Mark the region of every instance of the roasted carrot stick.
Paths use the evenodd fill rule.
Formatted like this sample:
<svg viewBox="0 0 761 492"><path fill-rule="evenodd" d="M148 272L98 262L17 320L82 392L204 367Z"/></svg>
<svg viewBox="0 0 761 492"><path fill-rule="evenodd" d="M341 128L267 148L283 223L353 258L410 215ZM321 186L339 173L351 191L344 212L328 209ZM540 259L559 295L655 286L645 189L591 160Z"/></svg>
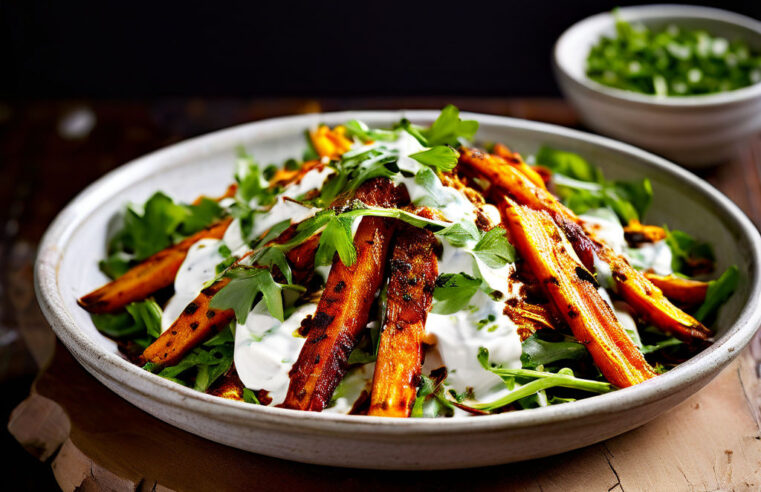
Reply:
<svg viewBox="0 0 761 492"><path fill-rule="evenodd" d="M409 417L415 402L423 359L422 340L425 334L425 322L432 303L432 295L438 273L437 259L434 249L436 241L431 232L405 225L396 235L392 254L389 264L389 277L385 320L381 335L372 388L369 415L393 417Z"/></svg>
<svg viewBox="0 0 761 492"><path fill-rule="evenodd" d="M516 168L530 180L534 184L539 187L546 189L546 185L542 176L533 168L524 162L520 155L520 154L512 152L509 148L502 144L498 143L493 148L494 155L488 156L493 159L495 158L502 159L506 163ZM497 162L500 166L503 163L497 160Z"/></svg>
<svg viewBox="0 0 761 492"><path fill-rule="evenodd" d="M137 265L120 277L79 299L78 304L89 312L98 314L115 312L122 309L129 303L142 300L158 290L171 285L191 246L201 239L208 238L219 239L223 237L224 233L232 219L227 218L191 236L172 246L153 255Z"/></svg>
<svg viewBox="0 0 761 492"><path fill-rule="evenodd" d="M656 286L661 289L665 296L676 303L689 306L695 306L701 304L705 299L709 284L705 282L682 278L674 275L663 276L652 273L646 273L645 276Z"/></svg>
<svg viewBox="0 0 761 492"><path fill-rule="evenodd" d="M659 288L654 285L640 272L631 267L626 259L618 255L602 242L596 239L591 231L584 231L579 218L546 190L535 185L516 168L508 165L498 165L483 152L473 149L463 148L460 152L460 161L468 170L486 178L492 185L491 195L499 201L499 194L508 194L518 203L533 209L546 211L565 234L579 257L588 269L594 269L595 257L608 264L612 272L618 293L635 311L638 315L646 319L665 332L686 340L695 339L706 340L711 332L698 321L672 304L663 294Z"/></svg>
<svg viewBox="0 0 761 492"><path fill-rule="evenodd" d="M569 254L564 244L565 240L547 212L533 210L520 206L507 197L499 206L514 246L538 278L546 293L577 339L587 347L595 363L608 381L619 387L626 387L639 383L655 376L654 372L627 334L610 307L599 294L592 275Z"/></svg>
<svg viewBox="0 0 761 492"><path fill-rule="evenodd" d="M397 224L394 220L376 217L363 217L355 234L354 242L357 252L357 259L354 264L346 267L336 255L333 262L325 287L314 316L306 319L301 326L308 330L307 339L296 362L290 372L290 383L283 407L303 410L320 411L326 407L336 387L348 369L347 360L367 323L371 306L384 278L384 271L390 243ZM363 184L358 191L357 198L369 205L392 207L399 203L398 192L388 179L374 179Z"/></svg>
<svg viewBox="0 0 761 492"><path fill-rule="evenodd" d="M217 333L234 319L234 311L230 309L226 310L211 309L210 304L215 294L231 281L225 277L218 280L199 294L185 309L178 319L151 344L142 354L142 363L151 363L156 366L170 366L178 363L187 353L212 335ZM319 236L314 236L305 242L289 251L286 256L291 264L294 282L303 283L312 272L314 258L319 242ZM295 226L291 226L277 240L285 241L294 234Z"/></svg>

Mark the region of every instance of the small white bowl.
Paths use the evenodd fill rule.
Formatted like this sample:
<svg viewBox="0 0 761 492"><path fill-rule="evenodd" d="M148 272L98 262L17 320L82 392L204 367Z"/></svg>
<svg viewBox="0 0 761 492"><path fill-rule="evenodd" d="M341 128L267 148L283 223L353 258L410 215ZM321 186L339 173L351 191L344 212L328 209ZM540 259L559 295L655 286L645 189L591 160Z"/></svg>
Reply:
<svg viewBox="0 0 761 492"><path fill-rule="evenodd" d="M563 33L555 45L553 63L556 77L562 91L576 109L584 123L596 131L637 145L667 157L688 167L702 167L720 162L732 157L742 143L761 130L761 83L733 91L699 96L654 96L608 87L586 77L586 59L591 48L604 35L612 37L615 33L615 21L612 13L606 12L585 19L575 24ZM641 23L655 30L660 30L671 24L690 29L703 29L716 36L721 36L730 40L741 38L756 50L761 50L761 22L738 14L714 8L680 5L653 5L621 8L620 15L625 21Z"/></svg>

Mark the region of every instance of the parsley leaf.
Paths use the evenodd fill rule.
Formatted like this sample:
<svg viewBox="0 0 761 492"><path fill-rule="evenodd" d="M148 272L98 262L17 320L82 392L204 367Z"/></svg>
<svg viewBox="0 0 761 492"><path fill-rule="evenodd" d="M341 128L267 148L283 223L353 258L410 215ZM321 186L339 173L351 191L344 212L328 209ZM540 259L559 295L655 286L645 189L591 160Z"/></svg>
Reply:
<svg viewBox="0 0 761 492"><path fill-rule="evenodd" d="M261 405L261 404L256 396L255 392L248 388L244 388L243 391L243 398L244 402L254 404Z"/></svg>
<svg viewBox="0 0 761 492"><path fill-rule="evenodd" d="M284 318L282 291L283 285L275 282L270 271L264 268L248 267L238 267L228 271L226 275L232 278L229 284L221 289L211 300L211 307L217 309L234 309L238 323L242 324L246 322L247 317L258 295L261 294L271 315L282 322Z"/></svg>
<svg viewBox="0 0 761 492"><path fill-rule="evenodd" d="M409 157L423 164L434 168L441 171L450 171L455 168L458 162L459 154L454 148L446 145L440 145L429 149L412 154Z"/></svg>
<svg viewBox="0 0 761 492"><path fill-rule="evenodd" d="M452 273L440 274L436 281L436 286L433 295L435 302L432 308L432 312L445 315L449 314L453 314L467 307L472 297L479 289L481 285L481 281L463 273L453 274Z"/></svg>
<svg viewBox="0 0 761 492"><path fill-rule="evenodd" d="M458 108L453 105L447 105L441 112L438 117L429 129L420 132L427 141L423 144L429 147L434 147L440 145L447 145L458 146L460 139L471 140L474 136L478 129L478 122L474 120L468 120L464 121L460 119Z"/></svg>
<svg viewBox="0 0 761 492"><path fill-rule="evenodd" d="M335 253L338 252L340 258L344 265L349 266L355 264L357 257L357 253L353 243L352 227L353 219L335 216L331 217L321 235L319 245L315 257L315 265L319 266L331 264Z"/></svg>
<svg viewBox="0 0 761 492"><path fill-rule="evenodd" d="M478 243L474 246L473 251L476 256L488 266L495 269L500 268L511 262L515 262L515 250L506 237L506 231L501 227L495 227L483 234Z"/></svg>
<svg viewBox="0 0 761 492"><path fill-rule="evenodd" d="M240 148L238 152L238 158L236 164L235 179L238 184L238 188L236 193L236 197L240 202L248 203L255 200L255 205L264 205L269 204L274 196L273 191L269 189L269 183L264 177L256 161L244 149Z"/></svg>
<svg viewBox="0 0 761 492"><path fill-rule="evenodd" d="M134 339L138 343L147 346L150 342L161 334L161 325L162 309L154 299L150 298L144 301L132 303L126 306L126 312L111 314L91 314L93 323L99 331L112 338L122 339L127 338Z"/></svg>
<svg viewBox="0 0 761 492"><path fill-rule="evenodd" d="M406 119L403 119L398 126L406 131L420 142L422 146L430 147L434 147L442 145L447 145L455 147L460 145L460 140L472 140L476 133L479 125L477 121L473 120L468 120L464 121L459 118L459 109L452 105L448 105L442 110L437 118L430 128L425 129L413 124Z"/></svg>

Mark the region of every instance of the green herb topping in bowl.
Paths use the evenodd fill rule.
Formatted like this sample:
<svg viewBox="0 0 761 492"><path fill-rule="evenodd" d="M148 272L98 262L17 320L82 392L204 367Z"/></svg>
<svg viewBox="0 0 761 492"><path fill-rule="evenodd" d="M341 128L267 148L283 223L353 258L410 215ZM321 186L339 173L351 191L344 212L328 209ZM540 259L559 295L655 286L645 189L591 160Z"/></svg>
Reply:
<svg viewBox="0 0 761 492"><path fill-rule="evenodd" d="M587 59L586 73L589 78L604 85L630 91L661 96L688 96L730 91L752 85L761 81L761 53L753 50L743 39L729 40L723 37L713 36L705 30L688 30L671 23L663 31L656 31L638 23L633 24L621 19L616 11L616 37L603 36L591 49Z"/></svg>

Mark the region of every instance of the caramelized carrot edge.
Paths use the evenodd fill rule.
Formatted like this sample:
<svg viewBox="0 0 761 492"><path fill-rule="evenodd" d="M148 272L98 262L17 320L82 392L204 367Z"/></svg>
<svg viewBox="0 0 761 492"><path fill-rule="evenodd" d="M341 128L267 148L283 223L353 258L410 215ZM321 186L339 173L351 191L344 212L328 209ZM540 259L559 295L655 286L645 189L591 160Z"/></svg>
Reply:
<svg viewBox="0 0 761 492"><path fill-rule="evenodd" d="M416 398L423 360L422 340L425 334L425 323L432 304L432 296L438 274L437 258L434 249L436 241L432 233L406 225L397 233L389 265L389 276L386 309L373 379L369 415L393 417L409 417Z"/></svg>

